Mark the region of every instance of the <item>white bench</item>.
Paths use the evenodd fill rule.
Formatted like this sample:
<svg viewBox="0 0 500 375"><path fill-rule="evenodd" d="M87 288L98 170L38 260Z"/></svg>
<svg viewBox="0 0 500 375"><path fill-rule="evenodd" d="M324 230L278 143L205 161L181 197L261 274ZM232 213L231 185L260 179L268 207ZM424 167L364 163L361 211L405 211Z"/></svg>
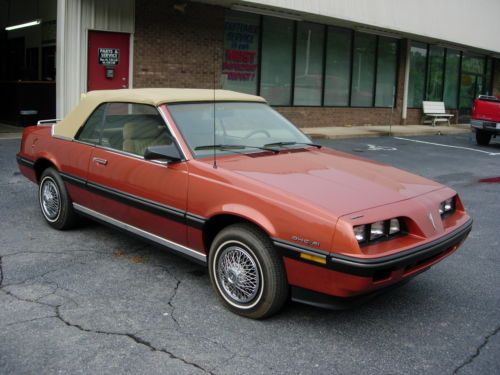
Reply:
<svg viewBox="0 0 500 375"><path fill-rule="evenodd" d="M450 127L450 119L455 115L446 113L445 106L444 102L428 101L423 101L423 115L424 113L423 119L424 119L423 123L431 123L433 127L438 122L447 122Z"/></svg>

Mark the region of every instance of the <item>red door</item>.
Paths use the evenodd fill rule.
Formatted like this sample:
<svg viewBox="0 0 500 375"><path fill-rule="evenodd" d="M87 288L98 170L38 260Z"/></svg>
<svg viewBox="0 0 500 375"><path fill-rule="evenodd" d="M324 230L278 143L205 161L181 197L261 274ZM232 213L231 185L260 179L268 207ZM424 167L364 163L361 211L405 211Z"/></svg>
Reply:
<svg viewBox="0 0 500 375"><path fill-rule="evenodd" d="M95 31L89 31L88 38L88 72L87 91L110 89L120 89L129 87L129 60L130 34L122 33Z"/></svg>

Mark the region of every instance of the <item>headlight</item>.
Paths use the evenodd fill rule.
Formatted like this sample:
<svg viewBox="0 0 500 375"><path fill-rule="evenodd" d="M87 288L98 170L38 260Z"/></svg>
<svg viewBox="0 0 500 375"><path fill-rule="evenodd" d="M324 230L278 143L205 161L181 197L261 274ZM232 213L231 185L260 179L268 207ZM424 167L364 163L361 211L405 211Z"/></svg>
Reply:
<svg viewBox="0 0 500 375"><path fill-rule="evenodd" d="M399 219L391 219L389 225L389 235L397 234L397 233L401 231L401 227Z"/></svg>
<svg viewBox="0 0 500 375"><path fill-rule="evenodd" d="M361 244L365 244L376 241L389 239L395 236L403 233L403 225L404 223L401 218L393 218L391 219L382 221L378 221L374 223L355 226L353 228L354 234L357 241Z"/></svg>
<svg viewBox="0 0 500 375"><path fill-rule="evenodd" d="M384 221L379 221L372 224L371 223L370 232L370 240L375 240L379 238L384 236L385 228L384 229L385 224Z"/></svg>
<svg viewBox="0 0 500 375"><path fill-rule="evenodd" d="M455 197L452 197L440 203L439 212L441 216L445 216L445 215L453 213L455 210Z"/></svg>
<svg viewBox="0 0 500 375"><path fill-rule="evenodd" d="M358 226L354 227L354 233L357 241L360 242L364 242L366 239L366 229L365 225L360 225L362 226Z"/></svg>

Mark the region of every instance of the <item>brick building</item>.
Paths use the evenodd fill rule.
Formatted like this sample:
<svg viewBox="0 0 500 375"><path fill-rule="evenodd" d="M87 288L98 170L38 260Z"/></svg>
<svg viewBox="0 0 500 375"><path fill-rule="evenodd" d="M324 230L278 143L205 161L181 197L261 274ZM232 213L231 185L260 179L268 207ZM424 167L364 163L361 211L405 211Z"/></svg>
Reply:
<svg viewBox="0 0 500 375"><path fill-rule="evenodd" d="M415 124L421 121L422 100L444 101L448 109L462 122L467 121L472 100L479 94L500 94L500 27L495 15L500 14L500 3L488 0L457 4L454 0L402 2L395 0L376 2L365 0L294 0L231 1L225 0L57 0L56 87L57 117L63 116L78 102L80 95L90 89L132 87L192 87L205 88L220 87L263 96L279 111L298 125L306 127L376 124ZM124 36L126 46L118 48L112 33Z"/></svg>

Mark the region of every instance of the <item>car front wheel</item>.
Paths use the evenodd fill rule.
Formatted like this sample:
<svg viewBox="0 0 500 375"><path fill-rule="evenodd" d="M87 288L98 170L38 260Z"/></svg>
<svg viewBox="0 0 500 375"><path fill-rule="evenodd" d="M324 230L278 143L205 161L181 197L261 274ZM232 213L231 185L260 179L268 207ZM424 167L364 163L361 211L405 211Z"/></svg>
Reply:
<svg viewBox="0 0 500 375"><path fill-rule="evenodd" d="M219 297L227 308L234 313L253 319L261 319L271 316L281 309L288 296L288 285L282 259L276 252L272 243L268 237L258 229L250 224L234 224L224 229L217 235L212 244L209 256L209 271L211 282Z"/></svg>
<svg viewBox="0 0 500 375"><path fill-rule="evenodd" d="M76 222L76 214L73 209L71 202L63 181L60 176L54 168L48 168L44 170L40 179L39 190L39 203L43 215L48 224L54 228L62 230L71 228Z"/></svg>
<svg viewBox="0 0 500 375"><path fill-rule="evenodd" d="M490 145L489 144L492 136L489 134L483 131L477 130L476 133L476 138L477 144L484 146Z"/></svg>

